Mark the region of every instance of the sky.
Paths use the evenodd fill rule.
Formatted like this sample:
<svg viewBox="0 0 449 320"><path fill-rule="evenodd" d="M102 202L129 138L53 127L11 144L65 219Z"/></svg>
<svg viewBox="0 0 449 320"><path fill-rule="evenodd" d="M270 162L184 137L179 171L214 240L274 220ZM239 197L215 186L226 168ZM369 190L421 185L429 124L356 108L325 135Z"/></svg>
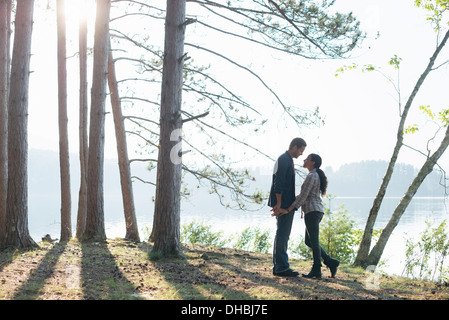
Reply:
<svg viewBox="0 0 449 320"><path fill-rule="evenodd" d="M343 12L352 11L361 22L361 29L367 32L368 37L357 50L352 53L352 58L344 60L308 60L295 57L281 58L274 53L261 57L250 50L239 50L242 60L260 67L260 72L283 100L302 107L313 109L318 106L326 124L318 128L301 128L283 125L283 115L279 108L267 111L275 121L267 124L265 135L252 135L245 139L262 147L264 152L275 158L286 150L291 139L298 136L304 137L308 144L305 155L312 152L320 154L323 159L323 167L339 168L342 164L367 160L389 160L396 140L396 134L399 121L398 96L392 85L379 72L363 73L359 70L349 71L335 78L337 68L355 63L360 65L373 64L396 81L398 73L387 63L394 54L402 58L400 73L401 100L403 105L434 51L436 43L436 33L426 19L427 12L413 6L414 0L337 0L338 9ZM56 32L53 16L41 8L36 8L32 47L29 110L29 148L58 151L56 57ZM416 99L407 125L419 124L420 132L406 137L406 143L421 150L425 150L427 141L435 132L436 126L427 120L418 110L419 105L430 105L436 111L447 106L449 95L447 88L448 66L443 66L430 75ZM69 128L69 145L72 152L78 152L78 83L77 76L78 61L75 55L77 43L77 8L72 1L68 1L71 14L68 20ZM116 158L112 117L108 117L106 131L107 138L105 153L108 158ZM398 160L419 167L426 158L404 147ZM241 83L257 104L259 85ZM271 166L272 162L261 159L253 159L251 165ZM449 169L449 157L447 153L440 161L441 166ZM91 26L94 18L94 5L88 9ZM240 150L236 150L228 156L238 158ZM448 47L440 55L447 58L449 52ZM226 47L236 51L231 41ZM295 163L302 164L302 156ZM211 39L203 39L206 44ZM89 31L93 35L92 26Z"/></svg>
<svg viewBox="0 0 449 320"><path fill-rule="evenodd" d="M376 72L364 74L360 71L348 71L336 78L335 71L344 65L355 63L359 65L372 64L381 68L384 73L396 79L398 73L387 63L394 54L402 58L400 76L401 100L403 106L417 80L425 68L434 50L436 35L426 20L424 11L413 6L413 1L399 0L397 1L336 1L354 12L361 22L363 30L367 31L369 37L358 51L353 53L354 59L330 61L313 62L291 68L290 81L285 89L295 93L292 98L301 101L305 105L318 106L325 117L325 126L305 131L305 139L310 142L306 152L315 152L322 155L323 163L337 168L341 164L365 160L389 160L396 140L396 134L399 122L397 95L392 85L383 76ZM405 137L407 143L424 151L428 136L434 133L435 127L424 119L417 109L420 104L430 105L436 110L442 107L447 108L448 92L444 86L448 71L447 67L442 67L429 76L416 99L413 108L406 125L419 124L421 129L422 137L417 134ZM403 148L399 161L419 166L425 158ZM378 40L374 39L377 31L381 34ZM287 135L294 135L295 130L289 131ZM447 57L448 48L441 55ZM280 140L275 136L273 140Z"/></svg>

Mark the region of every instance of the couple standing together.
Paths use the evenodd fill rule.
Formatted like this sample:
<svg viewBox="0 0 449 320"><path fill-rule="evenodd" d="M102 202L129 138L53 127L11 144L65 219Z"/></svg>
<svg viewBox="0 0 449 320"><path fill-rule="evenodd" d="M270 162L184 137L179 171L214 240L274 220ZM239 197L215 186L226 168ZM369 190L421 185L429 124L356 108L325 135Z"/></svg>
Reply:
<svg viewBox="0 0 449 320"><path fill-rule="evenodd" d="M302 184L300 194L296 196L295 189L295 177L294 160L304 153L306 146L306 142L301 138L295 138L291 142L288 150L279 157L275 165L272 183L268 205L272 208L272 216L275 216L277 220L277 229L274 242L273 257L273 274L277 276L292 277L299 276L298 272L290 269L287 251L289 238L295 211L301 207L302 214L301 215L304 219L306 228L305 237L305 243L312 249L313 259L313 267L309 274L303 274L303 277L312 278L321 278L321 258L325 265L330 269L332 278L336 274L339 261L330 257L323 248L319 245L319 224L324 214L324 210L321 197L326 194L327 184L327 179L324 173L320 168L322 161L320 156L315 154L310 154L304 161L303 167L308 169L309 173Z"/></svg>

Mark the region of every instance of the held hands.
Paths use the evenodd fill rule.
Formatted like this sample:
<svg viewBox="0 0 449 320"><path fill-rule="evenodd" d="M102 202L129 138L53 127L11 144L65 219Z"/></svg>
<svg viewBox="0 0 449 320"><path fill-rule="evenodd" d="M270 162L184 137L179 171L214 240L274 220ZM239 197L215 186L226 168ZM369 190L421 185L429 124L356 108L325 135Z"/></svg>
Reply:
<svg viewBox="0 0 449 320"><path fill-rule="evenodd" d="M288 210L280 208L279 206L275 206L275 207L271 209L272 214L270 215L273 216L281 216L285 214L288 214L289 212Z"/></svg>

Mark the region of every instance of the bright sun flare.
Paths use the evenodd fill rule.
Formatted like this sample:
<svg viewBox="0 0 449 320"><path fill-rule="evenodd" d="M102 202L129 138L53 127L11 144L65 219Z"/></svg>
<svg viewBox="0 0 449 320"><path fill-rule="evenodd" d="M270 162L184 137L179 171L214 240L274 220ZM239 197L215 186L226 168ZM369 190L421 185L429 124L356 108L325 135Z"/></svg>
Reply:
<svg viewBox="0 0 449 320"><path fill-rule="evenodd" d="M81 19L86 19L90 29L95 22L96 6L96 2L93 0L66 0L65 3L66 11L65 9L66 15L66 25L68 34L74 31L78 32L79 24Z"/></svg>

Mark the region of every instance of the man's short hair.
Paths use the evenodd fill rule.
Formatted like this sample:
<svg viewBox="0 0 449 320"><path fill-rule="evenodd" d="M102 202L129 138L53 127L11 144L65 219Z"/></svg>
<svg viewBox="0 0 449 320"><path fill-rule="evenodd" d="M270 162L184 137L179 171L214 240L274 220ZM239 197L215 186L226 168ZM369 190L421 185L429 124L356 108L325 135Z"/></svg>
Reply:
<svg viewBox="0 0 449 320"><path fill-rule="evenodd" d="M304 147L307 146L307 145L304 139L300 138L294 138L291 142L289 148L290 151L294 146L297 146L298 149L304 146Z"/></svg>

